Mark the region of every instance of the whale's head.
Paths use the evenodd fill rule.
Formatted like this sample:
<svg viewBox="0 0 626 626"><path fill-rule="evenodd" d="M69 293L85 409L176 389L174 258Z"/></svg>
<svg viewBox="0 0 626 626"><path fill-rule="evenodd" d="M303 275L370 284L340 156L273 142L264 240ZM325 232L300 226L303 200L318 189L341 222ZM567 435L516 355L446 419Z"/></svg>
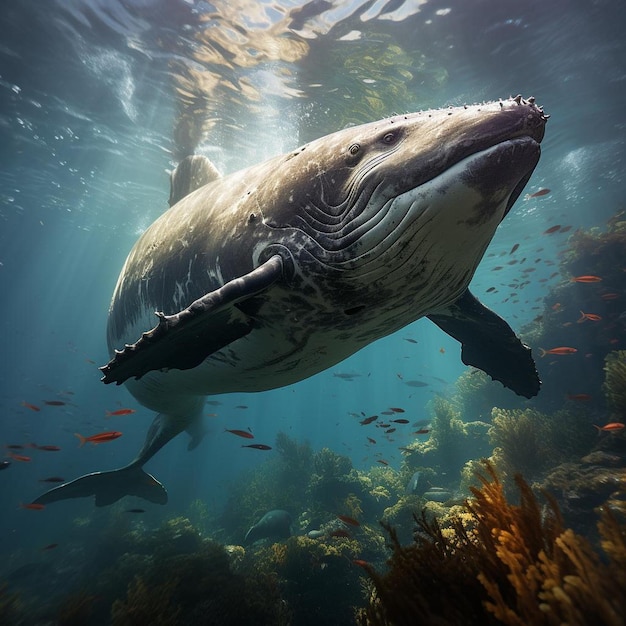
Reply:
<svg viewBox="0 0 626 626"><path fill-rule="evenodd" d="M547 117L533 99L523 100L520 96L504 101L409 114L343 130L306 145L285 157L281 178L283 193L270 215L269 226L288 229L301 268L309 262L312 269L317 265L336 280L344 297L351 287L378 291L396 283L430 284L445 281L445 300L452 301L466 288L496 229L521 192L537 165ZM445 304L440 297L434 297L426 309Z"/></svg>

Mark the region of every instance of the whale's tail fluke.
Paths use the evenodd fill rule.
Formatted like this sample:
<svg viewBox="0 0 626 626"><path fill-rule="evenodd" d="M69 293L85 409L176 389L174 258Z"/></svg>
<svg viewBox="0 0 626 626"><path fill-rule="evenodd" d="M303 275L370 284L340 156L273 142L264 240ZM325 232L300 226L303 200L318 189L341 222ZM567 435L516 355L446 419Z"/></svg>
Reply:
<svg viewBox="0 0 626 626"><path fill-rule="evenodd" d="M137 496L157 504L165 504L169 498L164 486L150 474L144 471L141 467L132 466L115 470L88 474L49 490L34 500L32 504L41 504L46 505L61 500L94 496L96 506L106 506L112 504L124 496Z"/></svg>

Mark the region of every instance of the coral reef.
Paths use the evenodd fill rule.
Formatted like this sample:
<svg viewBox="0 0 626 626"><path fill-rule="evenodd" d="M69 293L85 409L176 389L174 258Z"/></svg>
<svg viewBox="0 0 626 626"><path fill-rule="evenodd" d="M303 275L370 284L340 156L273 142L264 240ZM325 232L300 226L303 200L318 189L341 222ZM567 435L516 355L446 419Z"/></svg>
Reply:
<svg viewBox="0 0 626 626"><path fill-rule="evenodd" d="M582 626L593 623L615 626L621 625L626 608L626 529L608 509L604 508L599 526L605 558L601 559L586 539L565 528L556 501L549 496L543 510L528 484L518 475L515 479L521 502L518 506L507 503L503 487L492 465L485 462L487 476L481 476L482 488L472 488L474 499L466 503L469 521L456 520L452 532L444 533L437 521L416 518L419 530L415 544L402 546L392 528L386 526L391 538L393 551L387 573L380 574L371 566L366 568L376 588L366 609L359 611L358 620L362 626L407 626L422 622L435 626L506 624L512 626L528 624L564 624Z"/></svg>

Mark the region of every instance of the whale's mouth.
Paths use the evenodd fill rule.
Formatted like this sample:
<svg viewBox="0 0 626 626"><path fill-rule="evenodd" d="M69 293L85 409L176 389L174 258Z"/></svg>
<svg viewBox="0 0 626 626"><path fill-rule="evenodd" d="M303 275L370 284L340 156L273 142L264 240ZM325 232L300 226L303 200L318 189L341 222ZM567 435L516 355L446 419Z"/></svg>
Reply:
<svg viewBox="0 0 626 626"><path fill-rule="evenodd" d="M541 153L540 143L532 137L523 136L501 142L461 160L456 167L464 164L465 172L462 177L465 183L477 190L484 199L486 210L490 206L501 202L504 198L508 198L502 214L501 219L506 216L521 193L531 176L539 160Z"/></svg>
<svg viewBox="0 0 626 626"><path fill-rule="evenodd" d="M428 239L428 233L434 230L441 231L438 237L444 241L451 240L463 241L465 237L482 240L481 249L491 239L497 226L505 216L519 196L538 162L540 155L540 145L534 138L525 136L506 140L465 156L426 181L389 199L380 200L375 193L370 197L368 205L352 223L359 225L346 236L333 240L334 248L329 245L317 259L327 267L356 270L360 273L380 272L382 255L404 254L409 250L418 255L423 246L417 242L420 238ZM318 241L318 250L322 249Z"/></svg>

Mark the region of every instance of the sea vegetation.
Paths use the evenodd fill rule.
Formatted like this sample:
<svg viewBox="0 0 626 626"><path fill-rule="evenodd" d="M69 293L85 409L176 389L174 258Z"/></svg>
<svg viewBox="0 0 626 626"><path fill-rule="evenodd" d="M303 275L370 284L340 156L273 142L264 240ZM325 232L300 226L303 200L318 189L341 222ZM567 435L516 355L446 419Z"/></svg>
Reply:
<svg viewBox="0 0 626 626"><path fill-rule="evenodd" d="M81 626L89 624L99 600L97 596L84 590L81 590L70 594L63 599L58 609L57 618L57 622L58 626Z"/></svg>
<svg viewBox="0 0 626 626"><path fill-rule="evenodd" d="M288 608L291 626L343 625L351 622L355 606L362 603L360 576L364 573L353 561L362 557L363 549L361 542L355 538L329 537L322 540L312 539L305 536L294 536L283 542L260 547L249 559L250 566L268 577L275 576L282 591L282 596ZM381 551L376 554L379 558L385 553ZM383 541L377 545L382 548Z"/></svg>
<svg viewBox="0 0 626 626"><path fill-rule="evenodd" d="M120 557L114 565L100 574L95 593L110 601L110 622L115 626L131 624L219 624L224 625L253 624L283 624L279 592L272 577L257 574L253 576L233 568L233 555L217 542L203 538L186 518L175 518L162 525L156 532L146 534L133 551Z"/></svg>
<svg viewBox="0 0 626 626"><path fill-rule="evenodd" d="M465 503L466 519L457 518L449 532L444 532L438 521L415 517L418 529L412 545L401 545L392 526L384 525L391 539L392 552L387 573L379 573L372 565L366 568L374 586L367 608L357 611L357 621L362 626L410 626L421 623L436 626L505 624L511 626L534 624L584 626L593 623L608 626L621 626L626 609L626 527L607 507L603 508L598 526L602 542L602 556L595 551L587 539L565 527L556 500L546 494L546 504L542 506L526 481L518 474L515 479L519 494L519 505L510 504L505 496L504 487L491 463L485 462L485 474L480 476L481 488L472 488L473 498Z"/></svg>
<svg viewBox="0 0 626 626"><path fill-rule="evenodd" d="M626 350L612 351L606 356L604 368L605 378L603 385L603 389L607 400L607 404L612 414L611 421L623 421L626 417Z"/></svg>
<svg viewBox="0 0 626 626"><path fill-rule="evenodd" d="M423 468L431 468L440 476L447 476L452 485L457 484L460 471L466 462L472 458L487 456L491 451L487 438L488 424L480 421L464 422L461 417L461 413L456 409L453 403L438 395L431 401L434 414L430 426L430 437L424 442L414 442L406 446L408 453L405 459L408 473Z"/></svg>
<svg viewBox="0 0 626 626"><path fill-rule="evenodd" d="M201 499L197 498L191 502L188 508L188 518L196 529L202 534L207 535L212 525L211 513L210 513L208 505Z"/></svg>
<svg viewBox="0 0 626 626"><path fill-rule="evenodd" d="M162 626L184 624L215 624L235 626L241 624L264 624L271 625L285 623L280 620L281 611L279 593L271 578L257 575L253 577L235 573L231 570L228 554L220 545L212 542L206 542L202 550L193 553L174 555L162 560L156 560L128 583L126 598L114 601L111 612L112 624L118 626L137 624L158 624Z"/></svg>
<svg viewBox="0 0 626 626"><path fill-rule="evenodd" d="M508 410L493 408L491 426L488 432L490 442L494 447L492 458L502 476L508 479L520 472L527 480L534 480L548 469L562 462L570 461L588 452L594 439L589 435L593 433L587 414L581 410L563 410L547 415L531 408Z"/></svg>
<svg viewBox="0 0 626 626"><path fill-rule="evenodd" d="M464 418L464 421L477 420L484 422L489 422L492 408L496 406L508 409L522 408L527 401L513 393L498 381L494 381L489 375L478 369L470 367L465 370L455 382L455 392L452 399L454 404L460 411Z"/></svg>
<svg viewBox="0 0 626 626"><path fill-rule="evenodd" d="M349 510L364 512L369 516L372 510L378 508L377 498L370 493L378 485L366 478L364 474L353 468L351 460L347 457L336 453L328 448L323 448L313 455L313 471L309 478L309 482L306 491L308 507L312 512L312 519L322 519L326 516Z"/></svg>
<svg viewBox="0 0 626 626"><path fill-rule="evenodd" d="M561 406L565 397L582 393L588 395L587 406L596 411L605 410L603 394L599 393L603 380L603 369L608 353L626 348L626 327L621 316L624 310L623 296L626 291L626 275L623 271L623 261L626 256L626 228L625 211L620 211L609 220L605 230L594 228L588 230L578 229L569 237L567 249L561 253L560 270L563 279L552 287L544 299L544 309L534 322L521 330L526 340L534 348L535 356L539 348L548 349L558 346L570 346L578 350L575 354L537 359L537 365L544 384L542 392L533 402L535 407L545 411L552 411ZM598 315L598 321L584 320L582 312ZM592 282L579 282L573 279L580 276L593 276Z"/></svg>
<svg viewBox="0 0 626 626"><path fill-rule="evenodd" d="M8 583L0 580L0 623L9 625L22 623L22 608L20 598L18 593L10 592L9 589Z"/></svg>
<svg viewBox="0 0 626 626"><path fill-rule="evenodd" d="M221 538L226 542L240 543L248 530L253 525L268 511L274 509L285 509L293 513L306 509L308 502L306 491L314 466L313 452L308 442L300 443L281 432L276 437L275 449L278 453L265 461L260 468L255 468L246 472L229 490L229 499L217 521L223 530Z"/></svg>
<svg viewBox="0 0 626 626"><path fill-rule="evenodd" d="M385 509L383 514L382 519L386 524L393 527L400 541L405 542L411 541L414 527L414 514L424 506L425 502L422 498L414 495L407 494L401 496L390 506ZM446 509L440 503L435 503L438 508L441 507L442 511Z"/></svg>

